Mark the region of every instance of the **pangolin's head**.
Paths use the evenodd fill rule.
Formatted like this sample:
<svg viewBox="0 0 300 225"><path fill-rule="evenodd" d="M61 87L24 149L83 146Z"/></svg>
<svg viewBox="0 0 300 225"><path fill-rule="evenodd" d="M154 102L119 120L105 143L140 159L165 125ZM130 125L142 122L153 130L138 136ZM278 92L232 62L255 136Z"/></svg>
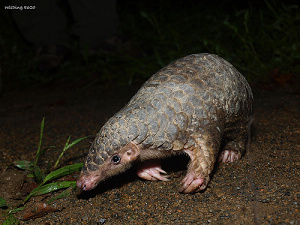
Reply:
<svg viewBox="0 0 300 225"><path fill-rule="evenodd" d="M89 152L83 167L80 175L77 181L77 187L85 191L91 190L96 187L98 183L112 176L120 173L124 171L129 168L134 160L138 158L139 154L139 147L131 141L136 137L136 132L132 130L132 126L124 126L122 119L115 116L108 121L102 128L96 137L90 148Z"/></svg>

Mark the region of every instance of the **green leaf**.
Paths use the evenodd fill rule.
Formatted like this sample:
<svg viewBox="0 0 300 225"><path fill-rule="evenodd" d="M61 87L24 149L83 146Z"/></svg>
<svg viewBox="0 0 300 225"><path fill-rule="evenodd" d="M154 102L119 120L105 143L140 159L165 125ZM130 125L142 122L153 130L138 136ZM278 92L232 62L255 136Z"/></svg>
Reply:
<svg viewBox="0 0 300 225"><path fill-rule="evenodd" d="M37 188L32 191L31 194L33 196L35 196L49 193L60 189L67 188L76 184L76 181L62 181L60 182L50 183Z"/></svg>
<svg viewBox="0 0 300 225"><path fill-rule="evenodd" d="M1 224L4 225L16 225L20 223L15 217L14 215L10 213L8 216L8 218Z"/></svg>
<svg viewBox="0 0 300 225"><path fill-rule="evenodd" d="M21 169L26 170L33 171L33 163L32 161L28 161L23 160L19 161L16 161L15 160L14 165Z"/></svg>
<svg viewBox="0 0 300 225"><path fill-rule="evenodd" d="M67 196L70 196L72 189L69 188L63 191L63 192L47 201L47 204L49 204L55 200L61 198L63 198ZM76 183L74 183L74 185L69 186L73 188L73 189L76 188Z"/></svg>
<svg viewBox="0 0 300 225"><path fill-rule="evenodd" d="M7 207L8 206L5 199L1 197L0 198L0 208L5 207Z"/></svg>
<svg viewBox="0 0 300 225"><path fill-rule="evenodd" d="M34 176L38 184L43 183L44 179L45 179L45 175L44 174L40 168L39 166L35 165L34 166L34 171L33 169Z"/></svg>
<svg viewBox="0 0 300 225"><path fill-rule="evenodd" d="M74 164L63 167L52 172L46 176L43 182L45 183L49 181L57 179L64 176L80 170L82 169L83 163L77 163L79 164Z"/></svg>
<svg viewBox="0 0 300 225"><path fill-rule="evenodd" d="M61 182L51 183L40 186L35 189L28 195L27 196L22 203L23 204L24 204L29 200L31 196L35 196L45 194L61 189L76 185L76 181L63 181Z"/></svg>

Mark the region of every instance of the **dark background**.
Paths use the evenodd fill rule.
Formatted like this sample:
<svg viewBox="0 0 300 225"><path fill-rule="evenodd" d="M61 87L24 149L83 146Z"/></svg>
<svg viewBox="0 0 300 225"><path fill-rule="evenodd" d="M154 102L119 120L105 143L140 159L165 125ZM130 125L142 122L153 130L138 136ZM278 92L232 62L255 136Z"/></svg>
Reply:
<svg viewBox="0 0 300 225"><path fill-rule="evenodd" d="M67 45L68 51L58 66L54 68L45 66L36 60L36 48L30 43L24 39L11 15L11 10L4 10L4 5L9 5L11 1L1 1L0 24L1 28L0 57L3 85L4 89L27 87L39 85L54 85L70 83L78 83L82 86L91 85L97 83L113 85L119 84L127 86L136 81L144 81L156 71L176 59L192 53L208 52L217 54L233 63L250 82L265 82L269 85L274 82L280 85L294 81L299 74L299 5L298 1L206 1L158 1L148 0L144 1L124 0L118 0L116 8L119 18L119 23L117 34L119 41L113 44L113 49L99 48L93 55L82 53L78 44L78 38L68 30L70 39ZM68 19L68 26L72 27L75 22L68 1L58 1L58 5L61 7Z"/></svg>

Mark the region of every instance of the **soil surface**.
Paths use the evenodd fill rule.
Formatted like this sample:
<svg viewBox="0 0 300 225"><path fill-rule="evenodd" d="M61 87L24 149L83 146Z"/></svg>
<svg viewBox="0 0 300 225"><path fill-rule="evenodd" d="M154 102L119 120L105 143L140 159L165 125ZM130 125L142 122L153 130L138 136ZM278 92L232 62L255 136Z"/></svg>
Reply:
<svg viewBox="0 0 300 225"><path fill-rule="evenodd" d="M188 158L182 156L163 160L163 167L171 176L169 182L154 182L141 180L136 176L134 167L98 186L95 190L88 192L77 190L70 190L71 195L46 206L42 204L60 192L33 198L26 204L26 209L17 213L16 217L21 219L21 224L300 224L300 101L299 82L270 90L254 87L255 105L255 122L253 128L253 139L250 149L240 161L233 163L219 164L216 168L207 189L203 193L189 194L180 194L177 190L184 176ZM0 194L12 208L16 206L29 190L35 186L25 177L25 172L14 167L13 162L17 160L34 160L39 138L41 120L45 116L43 147L58 146L48 151L40 158L39 164L43 169L56 161L67 139L71 135L71 140L97 133L106 120L123 107L138 89L139 85L124 88L97 86L83 88L76 86L35 88L23 90L4 90L0 99ZM89 148L92 138L83 141L69 149L62 158L61 166L83 162ZM66 180L77 180L78 172L64 178ZM33 214L37 208L45 209L39 214ZM0 210L1 214L5 214L5 208ZM0 222L5 221L2 215Z"/></svg>

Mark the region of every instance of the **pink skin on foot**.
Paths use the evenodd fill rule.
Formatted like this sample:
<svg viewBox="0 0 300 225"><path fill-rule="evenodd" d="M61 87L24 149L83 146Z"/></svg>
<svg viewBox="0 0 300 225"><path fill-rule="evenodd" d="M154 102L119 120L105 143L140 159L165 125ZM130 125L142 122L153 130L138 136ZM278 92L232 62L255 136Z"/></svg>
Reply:
<svg viewBox="0 0 300 225"><path fill-rule="evenodd" d="M241 153L233 150L224 150L224 152L223 150L219 156L219 160L217 161L222 162L233 162L239 160L241 157Z"/></svg>
<svg viewBox="0 0 300 225"><path fill-rule="evenodd" d="M137 175L141 178L148 180L155 181L159 180L162 181L169 181L168 176L166 175L161 175L164 174L168 174L163 170L161 168L160 161L158 160L152 160L150 161L146 161L142 163L139 166L137 171Z"/></svg>
<svg viewBox="0 0 300 225"><path fill-rule="evenodd" d="M200 176L196 177L197 176L193 173L195 172L191 172L186 175L186 177L182 180L181 184L183 184L179 191L183 193L193 193L197 192L206 188L207 184L204 179Z"/></svg>

